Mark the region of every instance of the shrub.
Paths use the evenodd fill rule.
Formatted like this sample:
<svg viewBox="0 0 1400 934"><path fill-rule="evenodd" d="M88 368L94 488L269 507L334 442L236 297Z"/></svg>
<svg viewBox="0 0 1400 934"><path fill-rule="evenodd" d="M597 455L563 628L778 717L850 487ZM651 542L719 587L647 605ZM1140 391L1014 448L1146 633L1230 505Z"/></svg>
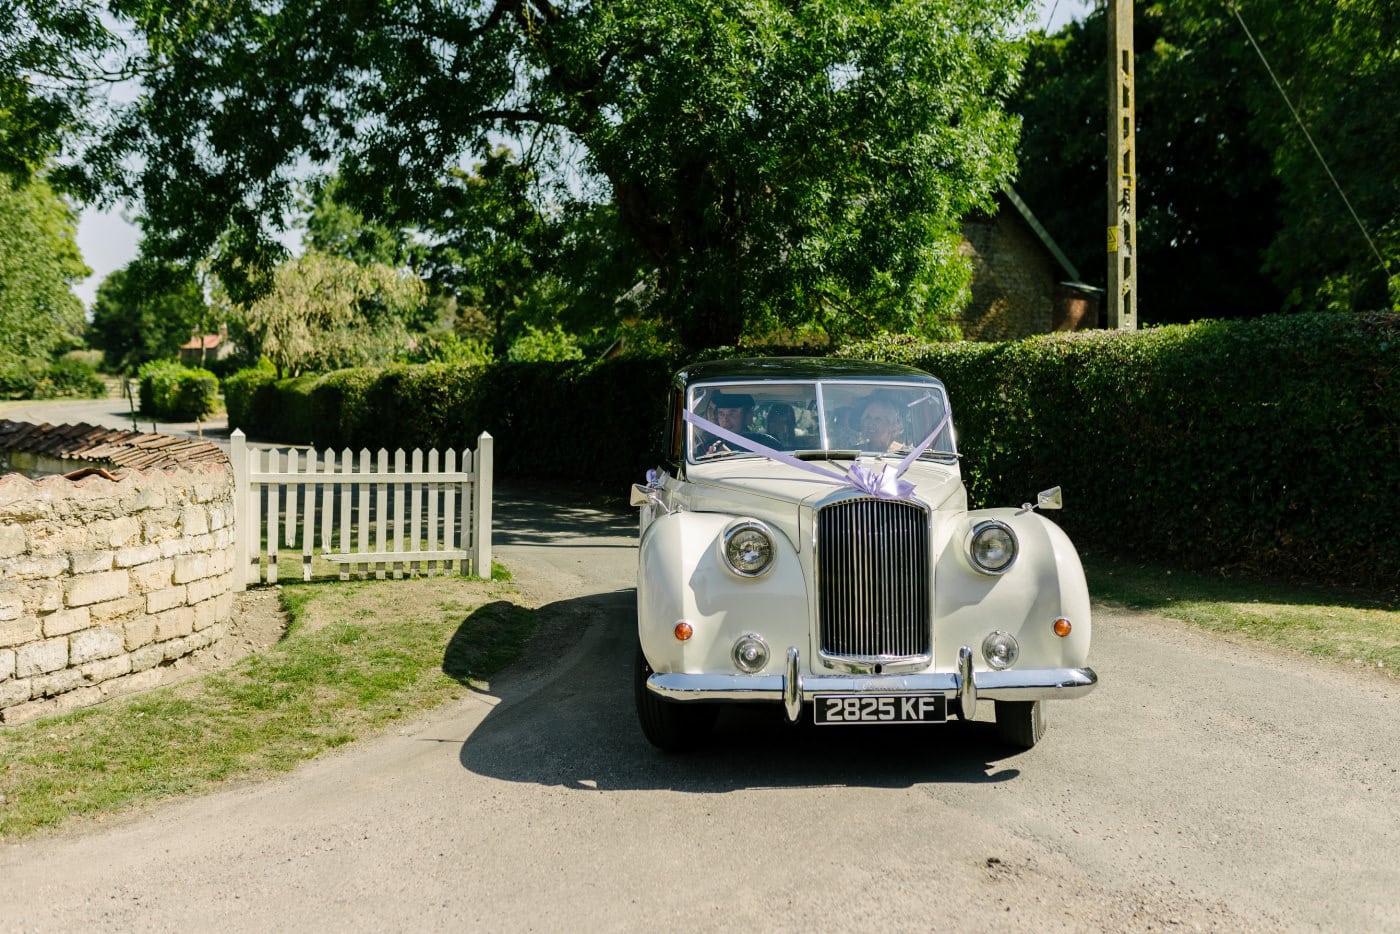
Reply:
<svg viewBox="0 0 1400 934"><path fill-rule="evenodd" d="M273 393L264 389L276 381L276 374L272 364L265 358L261 358L256 366L239 370L223 379L222 387L230 430L242 428L246 433L256 430L254 426L265 426L271 419L271 412L261 412L258 405L268 405L273 398Z"/></svg>
<svg viewBox="0 0 1400 934"><path fill-rule="evenodd" d="M1400 549L1385 547L1400 520L1400 316L1313 314L1240 321L1205 321L1132 333L1087 332L997 344L925 344L887 340L846 347L844 356L908 363L944 378L953 403L970 498L982 504L1018 503L1056 482L1066 490L1066 510L1057 518L1081 545L1211 568L1231 568L1390 588L1400 585Z"/></svg>
<svg viewBox="0 0 1400 934"><path fill-rule="evenodd" d="M1054 517L1085 547L1191 564L1393 588L1400 585L1400 549L1387 547L1400 523L1400 317L1317 314L1172 326L1133 333L1087 332L995 344L943 343L894 338L846 346L842 356L911 364L941 377L950 390L971 501L976 505L1019 504L1053 483L1065 487L1067 509ZM501 476L591 484L620 491L660 460L667 385L680 360L631 356L588 367L578 363L501 363L477 369L434 365L351 370L261 386L269 394L258 425L268 436L326 446L443 448L469 446L483 428L495 435Z"/></svg>
<svg viewBox="0 0 1400 934"><path fill-rule="evenodd" d="M150 361L141 367L138 374L140 378L139 402L141 412L145 415L168 421L194 421L203 419L214 411L218 396L218 379L207 370L186 367L175 361Z"/></svg>
<svg viewBox="0 0 1400 934"><path fill-rule="evenodd" d="M79 351L67 354L49 366L33 387L32 396L37 399L82 398L104 398L107 394L107 387L103 380L99 377L93 364L82 358L72 356Z"/></svg>

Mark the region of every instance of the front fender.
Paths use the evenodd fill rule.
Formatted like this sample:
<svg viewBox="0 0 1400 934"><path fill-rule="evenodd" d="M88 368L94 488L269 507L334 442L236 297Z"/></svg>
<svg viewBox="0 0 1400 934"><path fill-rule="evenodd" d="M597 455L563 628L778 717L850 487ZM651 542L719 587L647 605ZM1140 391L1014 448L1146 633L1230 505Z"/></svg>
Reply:
<svg viewBox="0 0 1400 934"><path fill-rule="evenodd" d="M686 511L658 517L650 523L640 545L637 600L639 638L652 670L663 673L692 673L736 670L729 654L736 639L749 632L761 634L769 645L771 658L765 672L780 672L788 645L807 646L808 606L803 572L796 549L781 530L772 527L776 557L769 571L759 578L743 578L730 571L719 552L724 529L744 516ZM689 621L695 634L683 643L672 632L679 620Z"/></svg>
<svg viewBox="0 0 1400 934"><path fill-rule="evenodd" d="M935 652L937 667L947 670L955 666L958 646L971 645L978 670L986 667L980 649L982 640L994 629L1015 635L1022 650L1016 668L1076 668L1086 666L1092 629L1088 591L1080 559L1066 534L1057 525L1032 511L1012 509L990 509L970 512L945 526L946 537L935 567ZM1002 575L990 576L975 569L967 552L966 539L975 523L990 518L1005 522L1017 537L1019 551L1012 567ZM1070 620L1073 629L1067 638L1055 635L1051 626L1060 615Z"/></svg>

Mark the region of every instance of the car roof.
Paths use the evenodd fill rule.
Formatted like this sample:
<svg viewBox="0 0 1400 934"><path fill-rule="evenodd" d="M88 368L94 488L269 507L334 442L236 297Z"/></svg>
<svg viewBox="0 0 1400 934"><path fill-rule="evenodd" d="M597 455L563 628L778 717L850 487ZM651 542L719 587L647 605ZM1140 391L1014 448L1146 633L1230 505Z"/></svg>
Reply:
<svg viewBox="0 0 1400 934"><path fill-rule="evenodd" d="M838 358L792 357L767 357L709 361L690 364L677 372L674 377L676 386L685 387L698 382L723 381L747 381L813 379L853 379L927 383L942 386L941 381L922 370L902 365Z"/></svg>

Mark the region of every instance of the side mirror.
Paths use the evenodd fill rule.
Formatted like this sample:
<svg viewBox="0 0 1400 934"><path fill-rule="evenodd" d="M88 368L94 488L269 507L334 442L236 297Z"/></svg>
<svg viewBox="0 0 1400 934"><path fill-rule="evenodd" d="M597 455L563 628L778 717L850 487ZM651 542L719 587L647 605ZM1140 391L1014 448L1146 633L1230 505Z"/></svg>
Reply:
<svg viewBox="0 0 1400 934"><path fill-rule="evenodd" d="M1043 510L1058 510L1063 508L1061 487L1057 486L1041 492L1037 495L1037 507Z"/></svg>
<svg viewBox="0 0 1400 934"><path fill-rule="evenodd" d="M630 505L634 507L641 507L649 505L653 503L653 494L651 490L647 485L641 484L633 484L629 499Z"/></svg>

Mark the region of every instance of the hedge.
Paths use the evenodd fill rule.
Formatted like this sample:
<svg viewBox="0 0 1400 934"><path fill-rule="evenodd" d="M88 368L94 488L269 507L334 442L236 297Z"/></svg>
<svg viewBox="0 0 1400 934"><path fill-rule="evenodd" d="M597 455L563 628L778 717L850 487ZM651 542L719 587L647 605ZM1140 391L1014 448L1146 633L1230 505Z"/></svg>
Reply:
<svg viewBox="0 0 1400 934"><path fill-rule="evenodd" d="M152 361L143 365L137 373L140 379L139 396L140 412L167 421L196 421L207 417L216 407L219 385L217 377L207 370L186 367L175 361Z"/></svg>
<svg viewBox="0 0 1400 934"><path fill-rule="evenodd" d="M911 364L941 377L949 387L970 496L974 504L1019 504L1053 483L1065 488L1066 509L1056 517L1081 546L1211 568L1235 569L1400 590L1400 436L1399 315L1279 315L1250 321L1207 321L1130 333L1085 332L1000 343L928 344L899 339L848 345L840 356ZM502 478L556 480L622 490L660 460L666 388L679 360L621 359L590 367L576 363L505 363L470 370L433 365L354 370L284 381L241 376L250 388L237 412L229 392L230 424L261 437L339 447L469 447L483 428L497 437L498 469Z"/></svg>

